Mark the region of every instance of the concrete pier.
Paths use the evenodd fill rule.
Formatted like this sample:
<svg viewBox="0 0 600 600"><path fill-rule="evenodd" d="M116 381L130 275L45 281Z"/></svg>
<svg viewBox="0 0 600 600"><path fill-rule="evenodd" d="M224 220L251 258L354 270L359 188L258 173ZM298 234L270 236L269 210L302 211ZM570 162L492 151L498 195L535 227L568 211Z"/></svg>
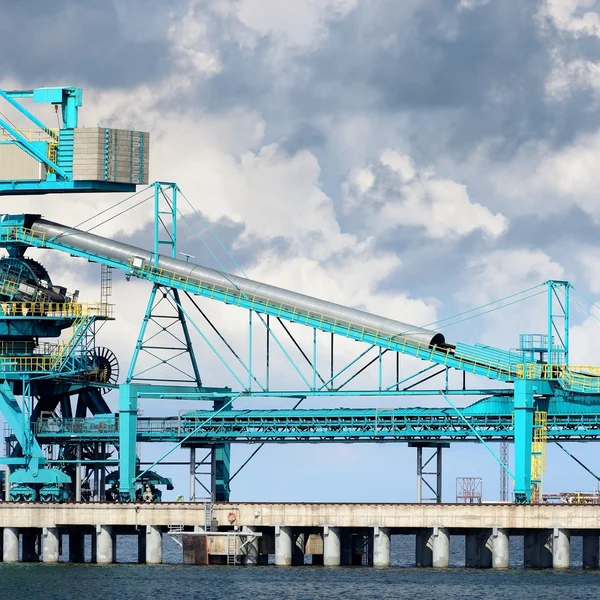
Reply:
<svg viewBox="0 0 600 600"><path fill-rule="evenodd" d="M163 555L162 538L162 531L160 527L149 525L146 528L146 532L145 555L147 564L162 564Z"/></svg>
<svg viewBox="0 0 600 600"><path fill-rule="evenodd" d="M378 567L389 567L390 565L391 544L390 535L390 528L380 528L376 527L374 532L373 543L373 566Z"/></svg>
<svg viewBox="0 0 600 600"><path fill-rule="evenodd" d="M19 529L12 527L5 527L3 533L3 560L7 563L14 563L19 561Z"/></svg>
<svg viewBox="0 0 600 600"><path fill-rule="evenodd" d="M509 536L507 530L498 528L494 528L492 534L492 567L495 569L505 569L509 568Z"/></svg>
<svg viewBox="0 0 600 600"><path fill-rule="evenodd" d="M245 548L245 555L244 564L249 565L256 565L260 564L259 557L259 539L261 539L257 537L253 539L248 538ZM256 529L249 526L244 527L244 532L250 534L256 533Z"/></svg>
<svg viewBox="0 0 600 600"><path fill-rule="evenodd" d="M291 566L292 562L292 542L293 536L291 527L276 527L275 536L275 566Z"/></svg>
<svg viewBox="0 0 600 600"><path fill-rule="evenodd" d="M599 565L599 537L597 533L595 534L589 534L583 535L583 569L598 569Z"/></svg>
<svg viewBox="0 0 600 600"><path fill-rule="evenodd" d="M553 557L552 553L553 547L553 530L543 530L538 533L538 543L539 561L538 568L544 569L551 568L553 564Z"/></svg>
<svg viewBox="0 0 600 600"><path fill-rule="evenodd" d="M59 528L54 527L52 528L44 528L41 539L42 541L42 561L45 563L56 563L59 561L60 547Z"/></svg>
<svg viewBox="0 0 600 600"><path fill-rule="evenodd" d="M523 537L525 567L564 569L570 568L570 538L583 537L583 564L586 569L599 567L600 533L600 505L495 505L303 504L215 503L210 508L212 527L205 532L206 508L202 503L119 504L115 503L50 504L0 502L0 521L3 525L1 555L5 562L30 561L57 562L63 537L68 535L69 561L84 562L84 536L91 534L93 563L109 564L115 560L117 541L122 536L139 536L139 563L160 564L163 558L162 533L180 537L184 562L195 564L231 564L231 537L235 540L237 564L267 564L269 555L274 555L277 566L303 564L305 555L309 553L313 565L354 565L385 567L390 565L391 535L414 535L417 566L443 568L449 567L451 536L465 537L465 567L505 569L509 566L509 542L511 537ZM236 517L234 525L229 517L233 512Z"/></svg>
<svg viewBox="0 0 600 600"><path fill-rule="evenodd" d="M432 552L433 542L432 537L433 533L433 529L427 529L416 532L416 567L431 567L433 563L433 557Z"/></svg>
<svg viewBox="0 0 600 600"><path fill-rule="evenodd" d="M305 533L301 532L295 534L293 539L292 566L303 566L304 564L305 545L306 537Z"/></svg>
<svg viewBox="0 0 600 600"><path fill-rule="evenodd" d="M341 533L340 528L332 527L325 527L323 534L323 562L324 566L341 566Z"/></svg>
<svg viewBox="0 0 600 600"><path fill-rule="evenodd" d="M449 530L444 527L434 527L433 535L432 562L432 566L435 568L446 568L449 566L450 550L450 539Z"/></svg>
<svg viewBox="0 0 600 600"><path fill-rule="evenodd" d="M351 531L347 528L342 528L340 541L341 543L341 566L350 566L352 563L352 538Z"/></svg>
<svg viewBox="0 0 600 600"><path fill-rule="evenodd" d="M22 558L23 562L39 562L40 557L39 536L39 531L35 529L28 529L21 530L22 552Z"/></svg>
<svg viewBox="0 0 600 600"><path fill-rule="evenodd" d="M553 533L553 540L552 551L553 561L552 565L554 569L570 569L570 534L568 530L559 528L556 528Z"/></svg>
<svg viewBox="0 0 600 600"><path fill-rule="evenodd" d="M485 530L467 534L465 537L465 568L492 568L492 530Z"/></svg>
<svg viewBox="0 0 600 600"><path fill-rule="evenodd" d="M84 548L85 537L82 531L72 530L68 532L69 546L69 562L78 563L82 563L85 561Z"/></svg>
<svg viewBox="0 0 600 600"><path fill-rule="evenodd" d="M112 564L115 559L115 553L116 547L114 542L113 527L106 525L96 525L96 562L99 564Z"/></svg>

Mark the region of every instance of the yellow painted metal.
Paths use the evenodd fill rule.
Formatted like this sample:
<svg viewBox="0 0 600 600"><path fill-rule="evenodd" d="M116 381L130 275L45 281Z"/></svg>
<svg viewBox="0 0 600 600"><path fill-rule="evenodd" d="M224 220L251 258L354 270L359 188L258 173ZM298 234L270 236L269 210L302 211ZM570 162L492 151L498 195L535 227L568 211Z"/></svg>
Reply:
<svg viewBox="0 0 600 600"><path fill-rule="evenodd" d="M57 142L59 138L59 128L47 128L45 131L37 128L25 128L23 129L15 129L18 133L29 141L34 142L38 141L49 142ZM0 130L0 140L5 141L9 141L13 139L11 135L5 130Z"/></svg>
<svg viewBox="0 0 600 600"><path fill-rule="evenodd" d="M547 426L547 411L536 411L534 415L531 470L532 490L531 501L538 504L542 499L543 481L543 477L546 467Z"/></svg>
<svg viewBox="0 0 600 600"><path fill-rule="evenodd" d="M80 316L93 317L105 319L114 319L114 305L105 303L90 303L68 302L64 303L46 302L0 302L0 311L4 316L25 317L73 318L76 318Z"/></svg>
<svg viewBox="0 0 600 600"><path fill-rule="evenodd" d="M571 389L581 392L600 393L600 367L583 367L560 364L517 363L505 364L497 362L456 356L453 348L434 347L424 342L418 342L398 334L383 331L283 302L275 302L271 299L260 295L250 295L234 287L219 284L192 277L183 277L177 273L148 264L144 264L141 269L135 269L143 276L148 276L155 280L159 278L162 284L167 286L172 285L183 291L194 292L200 287L206 292L209 298L213 298L217 295L224 297L224 303L240 306L249 302L253 305L259 303L276 311L275 316L293 315L293 321L301 324L310 325L317 320L321 326L325 324L335 327L337 334L349 336L351 331L362 341L366 336L369 344L374 337L378 346L385 348L394 345L394 350L402 354L409 352L423 359L446 365L452 360L453 367L467 372L478 373L491 379L528 379L560 381L565 389ZM45 240L45 233L22 227L15 227L8 230L0 230L0 240L37 244L41 241L43 247ZM131 265L134 270L132 257Z"/></svg>

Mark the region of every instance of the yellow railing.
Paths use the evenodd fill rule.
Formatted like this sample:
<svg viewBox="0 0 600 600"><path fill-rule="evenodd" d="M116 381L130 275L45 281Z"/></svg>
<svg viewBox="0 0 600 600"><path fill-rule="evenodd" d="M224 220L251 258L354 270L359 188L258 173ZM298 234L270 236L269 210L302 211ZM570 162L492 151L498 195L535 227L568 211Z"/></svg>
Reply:
<svg viewBox="0 0 600 600"><path fill-rule="evenodd" d="M333 328L336 334L367 342L402 353L409 352L416 357L484 376L493 379L527 379L560 380L565 388L579 391L600 392L600 367L580 367L556 364L519 363L507 364L456 355L453 348L433 346L426 342L419 342L406 337L410 331L401 334L389 332L303 308L256 294L249 294L235 287L207 281L197 277L183 276L175 272L145 263L140 267L135 266L131 257L130 268L136 275L157 280L163 285L176 287L181 290L196 294L200 287L207 297L219 299L227 304L248 306L256 310L261 306L275 316L282 316L295 322L320 328L327 326ZM46 237L45 233L22 227L0 229L0 240L29 242L44 246Z"/></svg>
<svg viewBox="0 0 600 600"><path fill-rule="evenodd" d="M532 485L532 493L531 502L538 503L542 500L543 477L546 467L547 424L547 412L543 411L536 411L534 415L531 471Z"/></svg>
<svg viewBox="0 0 600 600"><path fill-rule="evenodd" d="M105 303L90 303L68 302L64 303L46 302L26 302L10 301L8 302L0 302L0 312L5 316L42 317L63 318L67 318L83 316L110 319L114 319L114 305Z"/></svg>
<svg viewBox="0 0 600 600"><path fill-rule="evenodd" d="M79 342L79 333L80 329L91 317L88 315L81 313L75 319L71 325L68 336L66 341L58 344L56 350L51 356L52 360L51 369L56 370L61 366L64 361Z"/></svg>
<svg viewBox="0 0 600 600"><path fill-rule="evenodd" d="M47 142L56 141L59 139L59 128L49 128L45 131L38 128L16 128L16 131L23 137L32 142L39 141ZM3 129L0 132L0 140L13 140L13 136Z"/></svg>

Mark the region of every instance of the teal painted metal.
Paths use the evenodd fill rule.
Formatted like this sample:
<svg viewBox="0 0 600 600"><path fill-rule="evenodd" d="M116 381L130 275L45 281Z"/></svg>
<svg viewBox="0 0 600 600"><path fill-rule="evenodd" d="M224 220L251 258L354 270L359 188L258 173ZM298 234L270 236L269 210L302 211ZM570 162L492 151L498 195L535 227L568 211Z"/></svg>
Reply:
<svg viewBox="0 0 600 600"><path fill-rule="evenodd" d="M497 442L515 439L512 397L492 397L460 409L461 416L452 408L347 409L340 408L318 409L221 410L217 415L214 410L191 411L175 417L137 418L137 441L208 445L224 443L247 443L382 442L439 441L461 443ZM581 410L566 401L552 401L548 407L548 441L600 441L600 413L596 407L589 406L586 410ZM34 429L36 437L43 442L59 441L77 434L82 440L95 441L118 439L120 422L111 416L100 420L91 418L56 421L41 419L36 422Z"/></svg>
<svg viewBox="0 0 600 600"><path fill-rule="evenodd" d="M137 455L136 451L138 410L138 402L134 387L129 383L121 385L119 389L119 496L126 501L133 501L135 497L135 483Z"/></svg>
<svg viewBox="0 0 600 600"><path fill-rule="evenodd" d="M515 502L520 503L528 503L531 498L531 487L532 443L533 429L534 395L536 388L535 381L517 380L514 384L514 406L515 482Z"/></svg>
<svg viewBox="0 0 600 600"><path fill-rule="evenodd" d="M10 135L11 139L6 143L15 145L46 167L45 179L19 180L0 180L0 195L93 192L134 192L136 188L135 184L110 182L106 176L104 181L73 181L73 130L78 127L78 111L82 104L82 89L73 87L52 87L18 91L8 91L0 90L0 98L7 102L47 137L41 141L30 140L4 119L0 118L0 127ZM36 103L50 104L60 107L63 125L59 132L47 126L16 99L29 99ZM56 161L52 159L49 150L49 143L56 147ZM144 146L144 135L139 150L143 158ZM140 171L144 160L140 160Z"/></svg>

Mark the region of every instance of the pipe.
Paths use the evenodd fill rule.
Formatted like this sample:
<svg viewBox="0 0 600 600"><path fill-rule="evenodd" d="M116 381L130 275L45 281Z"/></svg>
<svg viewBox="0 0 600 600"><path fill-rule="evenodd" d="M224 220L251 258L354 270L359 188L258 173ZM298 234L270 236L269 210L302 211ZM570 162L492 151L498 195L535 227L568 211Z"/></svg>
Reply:
<svg viewBox="0 0 600 600"><path fill-rule="evenodd" d="M215 285L233 287L250 296L258 295L278 303L290 304L299 308L391 334L402 336L411 341L431 345L445 345L444 336L440 333L369 313L263 283L225 273L189 262L160 255L158 261L158 268L172 272L183 278L199 279ZM134 246L68 227L39 218L34 218L31 228L37 233L45 234L46 240L56 242L72 248L120 263L125 267L129 268L134 258L142 259L145 264L155 264L153 253Z"/></svg>

